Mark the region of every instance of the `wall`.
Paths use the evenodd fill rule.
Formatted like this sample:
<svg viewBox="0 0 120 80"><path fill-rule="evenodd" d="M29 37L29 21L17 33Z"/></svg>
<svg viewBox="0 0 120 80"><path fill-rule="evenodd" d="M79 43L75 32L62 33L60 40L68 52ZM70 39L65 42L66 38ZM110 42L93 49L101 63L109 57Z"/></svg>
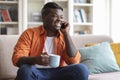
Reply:
<svg viewBox="0 0 120 80"><path fill-rule="evenodd" d="M109 17L109 14L110 16L109 11L109 6L108 1L110 0L94 0L94 4L93 13L93 24L94 22L93 34L103 35L106 34L104 35L109 35L110 34L109 29L109 19L108 21Z"/></svg>
<svg viewBox="0 0 120 80"><path fill-rule="evenodd" d="M116 42L120 42L120 19L119 21L120 17L120 8L119 10L120 6L120 0L94 0L94 8L93 12L94 10L93 14L94 12L93 16L94 14L93 19L94 17L93 21L94 23L93 34L94 34L103 35L101 34L105 35L108 35L112 37L115 43Z"/></svg>
<svg viewBox="0 0 120 80"><path fill-rule="evenodd" d="M116 42L120 42L120 19L119 21L120 17L120 8L119 10L120 6L120 0L111 0L111 35L115 43Z"/></svg>

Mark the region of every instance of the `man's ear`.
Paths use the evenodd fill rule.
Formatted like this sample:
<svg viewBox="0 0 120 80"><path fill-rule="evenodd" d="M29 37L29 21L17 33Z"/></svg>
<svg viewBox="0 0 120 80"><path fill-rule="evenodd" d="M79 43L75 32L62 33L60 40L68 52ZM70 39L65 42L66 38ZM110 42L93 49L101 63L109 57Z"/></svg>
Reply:
<svg viewBox="0 0 120 80"><path fill-rule="evenodd" d="M42 21L44 21L46 17L44 14L42 17Z"/></svg>
<svg viewBox="0 0 120 80"><path fill-rule="evenodd" d="M43 22L45 17L43 16L42 16L42 20Z"/></svg>

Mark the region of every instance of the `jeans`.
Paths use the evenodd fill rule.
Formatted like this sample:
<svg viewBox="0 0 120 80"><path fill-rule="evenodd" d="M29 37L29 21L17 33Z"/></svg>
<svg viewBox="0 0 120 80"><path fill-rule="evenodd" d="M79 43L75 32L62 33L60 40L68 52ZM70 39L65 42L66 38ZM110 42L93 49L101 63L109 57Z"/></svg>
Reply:
<svg viewBox="0 0 120 80"><path fill-rule="evenodd" d="M88 80L88 77L89 73L87 67L83 64L74 64L67 66L63 67L53 68L36 68L35 66L27 65L22 65L19 69L17 75L18 79L21 80Z"/></svg>

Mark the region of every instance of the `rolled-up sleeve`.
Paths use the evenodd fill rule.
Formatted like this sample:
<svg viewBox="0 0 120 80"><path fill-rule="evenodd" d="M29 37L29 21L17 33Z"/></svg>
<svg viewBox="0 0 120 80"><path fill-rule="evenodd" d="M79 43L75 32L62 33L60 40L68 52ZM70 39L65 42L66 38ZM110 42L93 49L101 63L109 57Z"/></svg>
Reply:
<svg viewBox="0 0 120 80"><path fill-rule="evenodd" d="M81 55L78 50L77 52L76 50L76 55L72 57L69 57L66 52L66 55L63 55L66 63L69 64L79 64L81 59Z"/></svg>
<svg viewBox="0 0 120 80"><path fill-rule="evenodd" d="M20 36L14 48L12 59L13 64L16 66L18 65L16 65L19 59L20 58L24 56L28 56L30 51L31 40L30 36L31 34L27 29L26 32L25 30L21 36Z"/></svg>

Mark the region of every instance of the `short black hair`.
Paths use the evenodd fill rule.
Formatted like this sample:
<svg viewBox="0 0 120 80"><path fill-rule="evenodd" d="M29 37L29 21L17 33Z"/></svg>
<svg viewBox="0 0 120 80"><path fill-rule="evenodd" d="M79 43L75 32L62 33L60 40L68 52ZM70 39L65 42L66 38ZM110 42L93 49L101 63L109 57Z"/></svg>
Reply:
<svg viewBox="0 0 120 80"><path fill-rule="evenodd" d="M49 10L47 9L61 9L63 12L63 8L61 6L54 2L49 2L47 3L43 6L43 7L41 11L42 16L47 14Z"/></svg>

